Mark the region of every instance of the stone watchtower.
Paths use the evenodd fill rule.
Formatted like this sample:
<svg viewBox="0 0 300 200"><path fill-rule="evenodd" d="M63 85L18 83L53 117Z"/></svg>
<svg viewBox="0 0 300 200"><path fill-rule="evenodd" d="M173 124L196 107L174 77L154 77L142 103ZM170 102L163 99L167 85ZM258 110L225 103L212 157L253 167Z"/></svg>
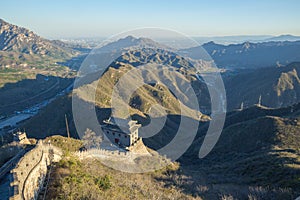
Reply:
<svg viewBox="0 0 300 200"><path fill-rule="evenodd" d="M136 144L139 140L139 136L138 129L142 126L136 122L138 121L131 120L119 119L109 118L108 120L104 120L102 125L101 126L104 133L104 134L109 141L113 144L126 149L130 149L130 147Z"/></svg>
<svg viewBox="0 0 300 200"><path fill-rule="evenodd" d="M29 141L25 132L17 131L19 132L13 133L13 139L14 141L19 143L22 144L30 144L30 141Z"/></svg>

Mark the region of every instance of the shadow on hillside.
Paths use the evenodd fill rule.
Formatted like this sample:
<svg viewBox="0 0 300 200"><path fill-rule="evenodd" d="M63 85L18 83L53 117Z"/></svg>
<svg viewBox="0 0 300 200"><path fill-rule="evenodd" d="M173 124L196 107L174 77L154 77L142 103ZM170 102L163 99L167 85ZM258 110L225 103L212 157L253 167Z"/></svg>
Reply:
<svg viewBox="0 0 300 200"><path fill-rule="evenodd" d="M166 187L171 187L173 186L181 188L184 193L194 196L199 196L206 199L221 199L222 195L232 196L236 199L247 199L251 196L253 196L257 199L294 199L300 195L299 185L300 169L285 166L288 164L295 165L300 163L294 158L281 156L278 154L270 154L266 151L264 152L258 152L247 154L232 153L216 155L210 155L201 160L197 157L191 157L195 160L193 164L189 164L183 161L185 158L183 157L179 160L180 166L179 170L175 171L168 171L165 173L165 177L156 179L164 182ZM227 157L227 161L217 161L222 157Z"/></svg>
<svg viewBox="0 0 300 200"><path fill-rule="evenodd" d="M47 76L39 74L33 79L25 79L15 83L8 83L4 85L4 86L0 88L0 111L1 115L6 115L18 111L22 111L46 100L53 98L73 83L73 79L57 77L53 76Z"/></svg>
<svg viewBox="0 0 300 200"><path fill-rule="evenodd" d="M283 197L280 199L293 199L296 195L300 195L299 185L300 175L299 161L294 158L299 155L289 149L278 151L272 150L272 145L277 144L275 137L276 133L274 119L269 117L264 117L259 111L256 115L245 115L242 124L239 117L241 113L230 113L227 117L226 126L223 131L219 140L213 150L203 159L198 159L198 154L208 127L209 122L199 124L196 137L191 133L189 127L185 128L186 132L182 139L192 139L192 143L185 153L177 160L180 164L179 170L175 171L167 171L163 177L157 177L158 180L164 182L166 188L175 185L180 188L186 193L195 196L201 196L210 199L220 199L222 195L231 195L239 199L247 199L249 194L259 197L258 199L278 199L278 197ZM26 129L29 135L39 138L44 138L50 135L58 134L66 136L65 115L66 113L69 123L70 131L72 137L78 138L78 131L84 132L86 128L90 128L88 124L80 130L75 130L74 120L72 114L72 100L71 95L58 98L48 106L40 113L28 121L26 125ZM153 149L158 150L170 143L173 140L182 121L181 116L177 115L168 115L166 122L160 131L153 136L143 139L144 144ZM111 109L107 108L97 108L98 124L111 115ZM151 122L148 116L142 117L138 115L131 117L144 125L150 124ZM82 101L82 109L93 109L94 104ZM162 117L154 120L163 121ZM285 188L293 188L291 189L278 189L278 187ZM196 120L190 118L189 120L196 122ZM51 126L47 123L40 122L51 122ZM287 114L283 112L280 114Z"/></svg>
<svg viewBox="0 0 300 200"><path fill-rule="evenodd" d="M232 196L238 199L248 199L250 194L258 199L294 199L300 195L300 169L299 156L295 151L290 149L275 150L271 147L277 144L276 133L272 119L267 117L255 119L250 118L250 122L238 123L240 122L236 116L233 118L228 117L228 122L221 135L214 149L203 159L198 158L199 149L203 142L203 138L206 133L208 122L200 125L197 135L193 143L181 158L176 161L180 163L180 168L175 171L167 171L164 176L156 179L164 182L166 187L171 187L175 185L180 188L187 194L194 196L200 196L206 199L221 199L222 195Z"/></svg>
<svg viewBox="0 0 300 200"><path fill-rule="evenodd" d="M299 82L294 80L297 80L300 74L300 63L298 62L288 64L288 65L284 67L271 67L261 68L253 70L244 70L240 73L236 75L224 77L223 81L226 89L227 97L227 109L231 110L239 108L243 103L243 107L248 107L258 103L260 98L262 104L268 107L277 108L292 105L299 102L300 92ZM289 89L287 89L285 83L289 83Z"/></svg>
<svg viewBox="0 0 300 200"><path fill-rule="evenodd" d="M25 128L28 136L41 139L53 135L59 135L67 137L66 124L65 120L65 116L67 117L68 123L69 128L71 137L75 138L79 138L86 130L88 128L96 132L98 131L95 129L90 124L86 124L85 127L80 127L80 130L76 129L74 120L73 116L72 103L72 94L64 96L60 97L52 102L47 106L40 111L37 115L25 122L22 128ZM96 108L96 112L98 117L98 124L109 117L112 109L106 108ZM83 106L79 109L87 110L91 110L94 108L94 104L81 100L80 106ZM82 112L82 117L87 119L86 117ZM46 123L40 123L42 122L48 122ZM89 122L90 120L86 120Z"/></svg>

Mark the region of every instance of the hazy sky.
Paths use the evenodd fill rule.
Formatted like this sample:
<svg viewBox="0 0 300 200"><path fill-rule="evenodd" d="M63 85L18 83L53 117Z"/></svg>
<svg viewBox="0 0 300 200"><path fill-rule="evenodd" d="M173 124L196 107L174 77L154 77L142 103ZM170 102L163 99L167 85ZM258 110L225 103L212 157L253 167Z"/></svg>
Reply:
<svg viewBox="0 0 300 200"><path fill-rule="evenodd" d="M156 27L172 29L182 32L190 36L209 36L232 35L272 35L289 34L300 35L300 27L299 23L300 15L300 0L294 0L197 0L193 1L185 0L104 0L54 0L50 1L40 0L5 0L0 3L0 17L8 22L28 28L45 37L52 38L109 36L109 35L135 28L146 27Z"/></svg>

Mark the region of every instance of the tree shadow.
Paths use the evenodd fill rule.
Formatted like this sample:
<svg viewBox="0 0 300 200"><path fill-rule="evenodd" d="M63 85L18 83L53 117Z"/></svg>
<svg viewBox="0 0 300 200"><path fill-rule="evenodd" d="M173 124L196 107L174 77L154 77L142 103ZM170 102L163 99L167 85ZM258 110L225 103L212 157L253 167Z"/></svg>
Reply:
<svg viewBox="0 0 300 200"><path fill-rule="evenodd" d="M35 116L34 116L23 124L21 127L25 129L29 138L30 137L41 139L54 135L59 135L67 137L67 134L65 117L67 117L70 134L71 137L79 139L80 137L86 130L88 128L96 132L100 131L95 129L88 124L87 124L79 129L75 125L72 106L72 95L71 93L67 95L59 97L44 108ZM82 110L89 111L93 111L94 107L98 118L98 124L101 124L103 120L108 118L111 113L111 108L98 108L92 103L84 101L85 100L77 99L81 101L80 105ZM84 116L84 113L82 113L82 118L87 118L87 116ZM47 123L40 123L45 122Z"/></svg>

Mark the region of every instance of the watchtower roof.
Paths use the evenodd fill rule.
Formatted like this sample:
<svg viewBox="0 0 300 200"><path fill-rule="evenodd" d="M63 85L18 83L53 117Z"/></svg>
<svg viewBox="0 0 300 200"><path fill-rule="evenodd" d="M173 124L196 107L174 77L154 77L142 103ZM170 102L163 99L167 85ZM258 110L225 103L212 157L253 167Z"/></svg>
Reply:
<svg viewBox="0 0 300 200"><path fill-rule="evenodd" d="M104 125L103 123L102 127L105 128L116 131L125 133L130 134L134 132L139 128L141 127L141 124L138 124L137 121L133 120L131 120L116 118L111 117L108 119L103 121Z"/></svg>

